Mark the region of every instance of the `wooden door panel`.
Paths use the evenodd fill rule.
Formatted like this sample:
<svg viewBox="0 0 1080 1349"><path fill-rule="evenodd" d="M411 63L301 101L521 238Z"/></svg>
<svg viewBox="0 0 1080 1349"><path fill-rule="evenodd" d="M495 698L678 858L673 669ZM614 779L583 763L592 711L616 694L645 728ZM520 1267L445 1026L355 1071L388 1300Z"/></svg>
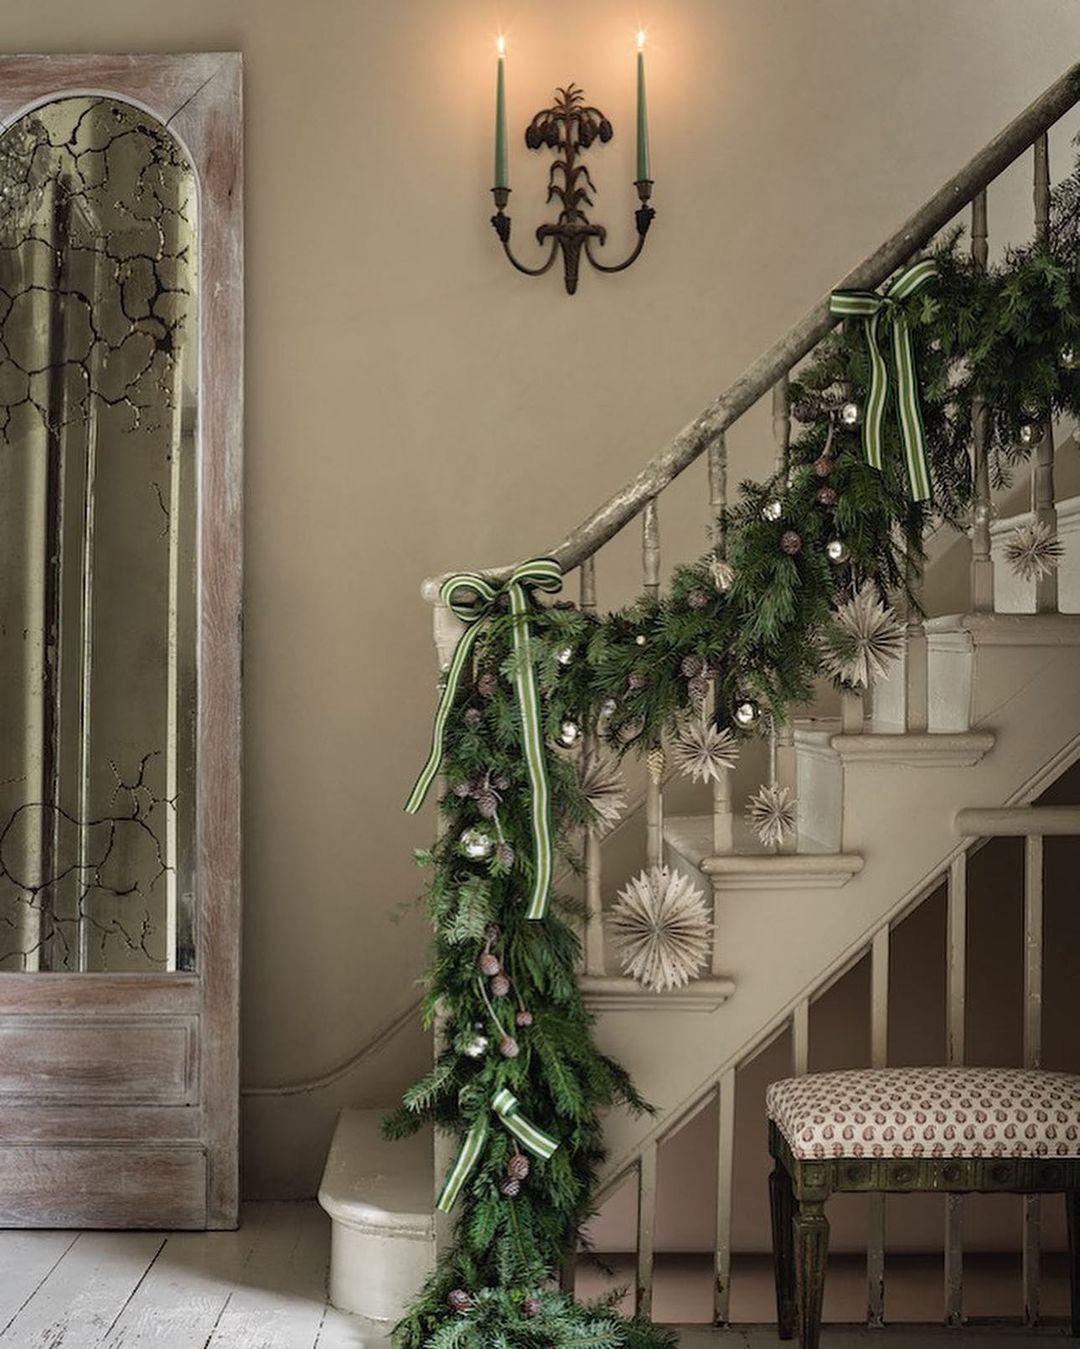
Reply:
<svg viewBox="0 0 1080 1349"><path fill-rule="evenodd" d="M172 1146L72 1145L43 1146L0 1145L0 1227L31 1227L174 1228L201 1229L207 1225L206 1194L207 1167L205 1149L199 1145Z"/></svg>

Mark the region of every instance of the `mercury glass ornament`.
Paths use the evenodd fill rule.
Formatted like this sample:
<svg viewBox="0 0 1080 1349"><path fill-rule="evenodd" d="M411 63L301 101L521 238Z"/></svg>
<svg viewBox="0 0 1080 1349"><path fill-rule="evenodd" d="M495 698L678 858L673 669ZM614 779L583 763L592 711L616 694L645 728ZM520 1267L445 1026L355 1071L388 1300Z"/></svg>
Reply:
<svg viewBox="0 0 1080 1349"><path fill-rule="evenodd" d="M841 407L839 413L839 419L842 425L849 430L857 428L860 424L862 415L860 406L855 401L847 401Z"/></svg>
<svg viewBox="0 0 1080 1349"><path fill-rule="evenodd" d="M761 718L761 707L754 699L748 697L738 700L733 710L733 719L736 725L745 730L752 729L758 724Z"/></svg>
<svg viewBox="0 0 1080 1349"><path fill-rule="evenodd" d="M569 748L576 744L580 738L582 733L580 725L573 720L567 719L561 725L558 738L560 744L565 748Z"/></svg>
<svg viewBox="0 0 1080 1349"><path fill-rule="evenodd" d="M468 1057L477 1059L483 1056L486 1052L489 1046L489 1041L484 1035L477 1035L465 1045L464 1052Z"/></svg>
<svg viewBox="0 0 1080 1349"><path fill-rule="evenodd" d="M782 514L783 509L781 501L777 499L769 499L762 508L761 513L764 519L774 522L780 519Z"/></svg>
<svg viewBox="0 0 1080 1349"><path fill-rule="evenodd" d="M848 560L850 555L847 546L842 540L836 539L829 541L826 545L826 554L830 561L837 565L843 564Z"/></svg>
<svg viewBox="0 0 1080 1349"><path fill-rule="evenodd" d="M471 860L484 860L490 857L494 847L494 843L491 837L486 831L474 828L464 830L458 842L462 852Z"/></svg>
<svg viewBox="0 0 1080 1349"><path fill-rule="evenodd" d="M1027 447L1034 447L1041 443L1045 434L1045 425L1036 417L1031 417L1020 426L1019 437L1021 444Z"/></svg>
<svg viewBox="0 0 1080 1349"><path fill-rule="evenodd" d="M567 645L558 649L556 653L556 660L558 664L564 667L569 666L573 660L574 654L573 648Z"/></svg>
<svg viewBox="0 0 1080 1349"><path fill-rule="evenodd" d="M635 636L635 643L639 646L645 646L647 643L647 639L645 635L640 633Z"/></svg>

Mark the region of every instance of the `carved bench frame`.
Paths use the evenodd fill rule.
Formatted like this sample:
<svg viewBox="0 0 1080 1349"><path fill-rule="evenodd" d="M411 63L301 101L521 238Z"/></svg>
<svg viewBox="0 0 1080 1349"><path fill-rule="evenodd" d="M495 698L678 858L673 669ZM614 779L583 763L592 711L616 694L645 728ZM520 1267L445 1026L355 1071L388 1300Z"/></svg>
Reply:
<svg viewBox="0 0 1080 1349"><path fill-rule="evenodd" d="M769 1124L769 1150L775 1162L769 1185L779 1338L792 1339L797 1328L801 1349L818 1349L829 1233L824 1203L834 1193L972 1193L1063 1194L1066 1207L1069 1249L1072 1336L1080 1336L1080 1157L979 1157L953 1158L838 1157L797 1159L774 1121Z"/></svg>

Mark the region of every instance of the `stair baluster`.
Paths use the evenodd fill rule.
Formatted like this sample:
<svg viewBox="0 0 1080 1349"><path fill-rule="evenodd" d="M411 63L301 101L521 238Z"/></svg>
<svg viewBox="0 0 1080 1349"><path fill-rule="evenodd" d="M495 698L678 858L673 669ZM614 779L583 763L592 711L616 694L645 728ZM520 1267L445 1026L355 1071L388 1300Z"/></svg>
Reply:
<svg viewBox="0 0 1080 1349"><path fill-rule="evenodd" d="M1056 538L1058 526L1054 484L1054 436L1051 408L1039 409L1042 418L1043 434L1035 451L1032 469L1032 510L1035 523L1047 526ZM1033 196L1035 212L1035 238L1037 243L1046 243L1049 237L1050 188L1048 136L1045 132L1034 142L1034 179ZM1056 612L1058 607L1058 579L1056 570L1051 570L1047 575L1037 578L1035 585L1036 613Z"/></svg>
<svg viewBox="0 0 1080 1349"><path fill-rule="evenodd" d="M951 1066L961 1066L965 1060L967 915L966 883L968 855L964 850L951 863L947 879L946 950L946 1062ZM949 1194L946 1198L944 1254L945 1314L947 1324L955 1328L963 1324L963 1248L964 1202L962 1195Z"/></svg>
<svg viewBox="0 0 1080 1349"><path fill-rule="evenodd" d="M988 413L982 399L975 398L972 405L973 483L971 582L972 609L975 613L994 612L994 575L991 554L991 534L992 504L987 447L988 433ZM971 253L974 264L985 271L988 265L988 231L987 194L985 189L976 195L972 203Z"/></svg>
<svg viewBox="0 0 1080 1349"><path fill-rule="evenodd" d="M714 549L718 557L726 557L726 547L721 520L722 513L727 507L727 467L725 434L721 429L709 444L707 463L711 526L716 532L714 536ZM717 855L733 851L733 815L731 797L731 770L725 770L712 788L713 849ZM721 973L716 963L718 952L714 943L714 973Z"/></svg>
<svg viewBox="0 0 1080 1349"><path fill-rule="evenodd" d="M907 581L912 598L908 603L904 665L905 691L905 730L910 733L925 733L928 728L928 651L926 633L917 602L921 586L921 567L917 558L909 557Z"/></svg>
<svg viewBox="0 0 1080 1349"><path fill-rule="evenodd" d="M735 1123L735 1067L729 1067L721 1076L718 1088L718 1136L717 1203L715 1237L714 1294L714 1323L720 1327L730 1323L730 1310Z"/></svg>
<svg viewBox="0 0 1080 1349"><path fill-rule="evenodd" d="M602 886L602 851L599 831L594 827L585 831L584 852L584 883L586 907L586 923L584 937L584 968L587 975L602 975L606 973L604 942ZM597 610L595 560L595 554L586 559L580 566L580 607L586 615L595 615ZM587 734L583 751L585 766L595 763L600 753L600 742L596 730L593 726Z"/></svg>
<svg viewBox="0 0 1080 1349"><path fill-rule="evenodd" d="M658 598L660 586L660 544L657 502L655 496L646 505L642 515L642 563L645 595L653 599ZM646 823L646 858L649 866L659 866L663 859L663 797L662 774L650 767L647 780L645 809Z"/></svg>
<svg viewBox="0 0 1080 1349"><path fill-rule="evenodd" d="M643 1148L638 1166L637 1259L635 1297L635 1313L642 1317L650 1317L652 1310L655 1255L655 1231L656 1221L658 1140L654 1139Z"/></svg>
<svg viewBox="0 0 1080 1349"><path fill-rule="evenodd" d="M1042 835L1033 834L1025 837L1024 882L1024 985L1022 1054L1024 1068L1041 1068L1042 1017L1044 848ZM1026 1195L1023 1201L1022 1261L1023 1315L1025 1325L1032 1326L1038 1324L1040 1307L1040 1242L1041 1208L1040 1196Z"/></svg>
<svg viewBox="0 0 1080 1349"><path fill-rule="evenodd" d="M886 923L874 936L871 948L870 1012L871 1030L871 1066L877 1068L887 1066L890 929ZM868 1242L866 1268L867 1282L867 1323L872 1329L884 1326L885 1239L886 1213L884 1192L873 1192L868 1197Z"/></svg>
<svg viewBox="0 0 1080 1349"><path fill-rule="evenodd" d="M791 426L790 403L790 372L786 372L775 384L772 391L772 414L774 438L776 446L776 469L781 482L786 485L789 469ZM772 723L770 752L772 784L785 787L794 795L796 784L796 758L793 729L790 720L780 719ZM795 851L797 847L797 836L779 845L776 851Z"/></svg>

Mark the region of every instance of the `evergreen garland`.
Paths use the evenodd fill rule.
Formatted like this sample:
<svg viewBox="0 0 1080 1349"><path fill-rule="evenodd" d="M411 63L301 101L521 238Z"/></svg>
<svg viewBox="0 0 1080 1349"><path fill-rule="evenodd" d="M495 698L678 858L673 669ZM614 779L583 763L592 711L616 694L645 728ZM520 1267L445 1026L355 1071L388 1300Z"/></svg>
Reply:
<svg viewBox="0 0 1080 1349"><path fill-rule="evenodd" d="M648 1110L623 1069L597 1049L575 976L582 908L558 893L542 921L525 921L523 900L532 876L528 783L513 689L512 619L503 607L486 626L445 734L443 836L416 860L432 872L426 896L435 944L426 984L425 1025L439 1023L442 1045L435 1065L384 1124L388 1137L401 1137L430 1122L461 1139L478 1120L491 1123L482 1156L458 1197L456 1240L396 1331L398 1349L662 1349L675 1337L649 1323L617 1317L612 1302L583 1307L550 1288L555 1271L588 1217L603 1146L599 1111L615 1106ZM559 748L567 721L606 740L616 755L652 749L701 698L705 676L715 691L716 723L742 736L730 717L736 701L753 697L775 718L810 698L823 669L823 633L842 643L833 614L867 581L884 597L898 592L913 601L930 507L910 501L893 409L887 417L884 471L866 465L857 428L845 428L837 409L867 389L868 363L861 329L851 322L827 336L790 385L798 425L785 477L741 484L741 499L717 523L715 552L675 572L669 592L598 619L565 603L531 604L530 628L547 745L555 838L569 867L579 866L573 841L597 820L582 790L576 751ZM961 253L956 233L935 248L939 281L904 304L916 352L936 513L959 526L971 501L970 443L973 405L980 399L989 410L989 453L998 483L1035 447L1021 430L1052 413L1080 414L1080 275L1080 167L1054 191L1049 240L1011 251L1001 265L984 272ZM523 1166L517 1142L491 1114L492 1096L502 1087L514 1092L527 1119L560 1143L552 1157ZM467 856L461 840L471 829L489 836L490 855ZM732 568L731 586L718 588L712 567L718 555ZM841 541L847 552L839 566L825 552L829 541Z"/></svg>

